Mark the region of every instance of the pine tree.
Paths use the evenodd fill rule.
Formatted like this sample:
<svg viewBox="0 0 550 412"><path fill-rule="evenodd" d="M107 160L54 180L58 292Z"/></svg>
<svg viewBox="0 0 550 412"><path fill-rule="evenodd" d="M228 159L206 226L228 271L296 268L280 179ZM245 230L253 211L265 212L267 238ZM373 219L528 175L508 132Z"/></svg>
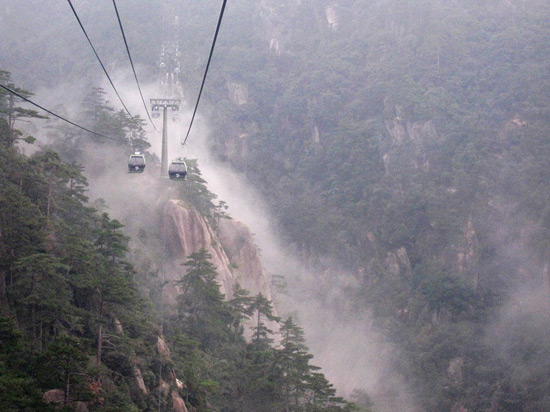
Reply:
<svg viewBox="0 0 550 412"><path fill-rule="evenodd" d="M234 288L233 293L233 298L228 303L232 316L231 326L234 332L240 335L243 333L243 329L242 324L243 320L250 318L253 313L253 306L254 298L250 297L250 293L244 289L237 283Z"/></svg>
<svg viewBox="0 0 550 412"><path fill-rule="evenodd" d="M212 201L218 197L208 190L206 181L202 176L196 159L186 159L186 163L188 171L186 180L188 184L184 185L179 185L182 199L190 203L193 207L202 212L200 213L215 227L215 221L213 213L215 210L215 206Z"/></svg>
<svg viewBox="0 0 550 412"><path fill-rule="evenodd" d="M91 294L90 298L95 302L97 313L97 365L101 364L104 339L104 325L107 315L114 321L117 311L126 306L137 302L137 291L133 279L133 268L122 259L127 251L128 238L119 231L124 226L115 219L111 220L107 213L102 213L95 243L96 251L103 258L96 258L96 266L93 281L89 286Z"/></svg>
<svg viewBox="0 0 550 412"><path fill-rule="evenodd" d="M63 334L61 334L51 341L43 354L39 359L40 363L40 370L42 373L41 382L45 387L56 388L63 388L64 394L64 405L75 399L85 399L90 398L90 392L87 383L87 377L83 372L86 368L86 363L88 359L87 355L83 349L80 341L75 337Z"/></svg>
<svg viewBox="0 0 550 412"><path fill-rule="evenodd" d="M41 400L42 393L50 389L64 389L66 409L72 409L74 398L91 401L90 409L101 406L103 410L143 410L144 394L135 389L134 366L139 361L148 366L155 327L151 321L151 309L145 300L140 298L134 278L134 269L126 260L128 238L122 232L122 224L106 214L100 215L88 205L85 193L87 182L79 165L64 162L54 150L39 151L28 159L14 145L7 147L9 130L7 121L0 113L0 307L2 315L0 326L0 393L0 410L10 411L50 410ZM0 93L0 108L8 108L7 95ZM10 327L3 325L6 314L13 318L16 326ZM95 355L96 365L91 365L89 357Z"/></svg>
<svg viewBox="0 0 550 412"><path fill-rule="evenodd" d="M4 145L7 147L13 147L18 140L24 140L28 143L32 143L36 140L31 136L23 137L23 133L15 128L16 122L22 119L30 119L34 118L43 119L47 119L47 117L39 114L36 110L28 109L16 106L16 102L21 99L1 88L0 93L0 115L3 119L0 118L0 128L5 126L6 132L1 134L0 144ZM33 94L28 91L17 87L10 82L10 73L0 69L0 83L10 88L20 95L26 98L30 98Z"/></svg>
<svg viewBox="0 0 550 412"><path fill-rule="evenodd" d="M123 130L123 125L120 118L117 118L115 110L110 105L105 97L107 93L101 88L93 87L89 89L82 102L83 111L82 112L83 124L89 129L97 133L114 138L124 139ZM103 144L112 143L98 136L88 134L88 138L97 143Z"/></svg>
<svg viewBox="0 0 550 412"><path fill-rule="evenodd" d="M20 331L16 329L13 320L0 315L0 410L7 412L32 411L42 411L46 412L55 410L43 402L39 388L36 386L35 375L35 371L30 370L29 354L25 347L25 343L24 338Z"/></svg>
<svg viewBox="0 0 550 412"><path fill-rule="evenodd" d="M223 219L228 219L228 220L232 219L230 215L224 211L228 209L228 206L226 202L222 200L220 200L215 207L213 217L214 215L215 230L216 228L216 234L219 234L220 226L220 220Z"/></svg>
<svg viewBox="0 0 550 412"><path fill-rule="evenodd" d="M259 347L269 347L273 341L270 336L273 332L266 325L263 319L274 321L279 321L279 318L273 314L273 307L271 302L261 293L260 293L254 297L251 306L251 308L255 314L256 320L256 325L254 328L254 338L253 343Z"/></svg>
<svg viewBox="0 0 550 412"><path fill-rule="evenodd" d="M216 280L217 272L211 261L211 255L202 247L198 252L191 254L183 265L187 267L186 273L178 283L182 292L178 299L178 311L182 328L188 335L201 342L202 347L210 349L219 348L230 340L230 327L232 320L232 315Z"/></svg>
<svg viewBox="0 0 550 412"><path fill-rule="evenodd" d="M55 335L61 326L60 322L64 322L67 327L71 324L71 294L65 276L67 269L56 257L46 253L38 253L18 259L15 263L13 281L8 290L9 297L12 305L17 307L17 314L20 326L28 330L37 348L42 349L47 339L47 335Z"/></svg>
<svg viewBox="0 0 550 412"><path fill-rule="evenodd" d="M304 397L307 386L307 382L314 367L308 365L312 357L307 351L303 330L294 323L292 317L288 317L281 325L280 331L281 337L281 349L277 351L277 357L278 365L281 369L283 382L285 405L285 411L288 412L300 407L304 401Z"/></svg>

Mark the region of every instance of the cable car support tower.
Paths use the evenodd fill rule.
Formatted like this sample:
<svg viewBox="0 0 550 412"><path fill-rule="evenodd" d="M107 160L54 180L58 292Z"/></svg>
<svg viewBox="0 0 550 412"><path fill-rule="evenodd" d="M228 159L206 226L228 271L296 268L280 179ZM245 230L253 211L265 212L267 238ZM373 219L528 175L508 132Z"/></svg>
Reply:
<svg viewBox="0 0 550 412"><path fill-rule="evenodd" d="M168 118L167 112L170 111L174 112L174 119L179 121L179 115L181 107L181 102L183 98L183 88L180 79L181 70L180 63L179 30L179 17L174 13L172 5L165 1L163 3L163 32L161 48L157 64L160 92L166 97L157 99L150 99L152 114L154 118L159 118L162 110L163 121L162 132L161 177L166 177L168 172L168 132L167 128Z"/></svg>

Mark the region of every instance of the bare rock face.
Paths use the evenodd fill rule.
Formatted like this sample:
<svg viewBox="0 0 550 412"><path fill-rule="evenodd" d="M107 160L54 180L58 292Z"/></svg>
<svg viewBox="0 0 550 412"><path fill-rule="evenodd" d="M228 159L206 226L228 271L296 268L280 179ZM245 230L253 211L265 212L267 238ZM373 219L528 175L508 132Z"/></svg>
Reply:
<svg viewBox="0 0 550 412"><path fill-rule="evenodd" d="M273 38L270 40L269 49L273 51L278 55L280 55L280 47L279 42L277 38Z"/></svg>
<svg viewBox="0 0 550 412"><path fill-rule="evenodd" d="M428 147L430 143L440 138L438 132L432 121L417 122L405 121L399 116L400 108L396 107L397 116L392 121L386 121L386 127L389 137L382 142L382 149L381 153L386 173L391 173L396 164L402 164L404 158L401 152L406 151L408 155L406 158L412 163L409 166L417 170L429 171L430 167L429 151Z"/></svg>
<svg viewBox="0 0 550 412"><path fill-rule="evenodd" d="M174 370L173 369L168 371L167 376L167 381L161 380L159 385L159 389L165 397L172 399L172 411L177 412L188 412L184 401L178 391L179 390L185 389L185 385L178 379ZM168 347L163 339L159 337L157 343L157 350L162 357L164 362L169 363L171 362L171 355ZM145 388L144 394L147 393ZM138 374L141 378L141 373ZM136 368L134 371L136 375Z"/></svg>
<svg viewBox="0 0 550 412"><path fill-rule="evenodd" d="M253 236L249 229L242 222L233 219L229 220L225 219L220 222L220 234L219 239L223 246L229 260L230 260L234 277L241 287L249 291L253 296L262 293L268 300L272 300L271 290L267 274L263 268L258 250L254 242Z"/></svg>
<svg viewBox="0 0 550 412"><path fill-rule="evenodd" d="M164 361L170 361L171 359L171 353L169 348L164 340L160 337L158 337L157 344L157 350L158 352L162 357Z"/></svg>
<svg viewBox="0 0 550 412"><path fill-rule="evenodd" d="M244 84L235 82L229 82L226 84L230 98L236 105L240 106L244 105L248 103L248 95L249 95L247 87Z"/></svg>
<svg viewBox="0 0 550 412"><path fill-rule="evenodd" d="M52 404L58 404L54 407L57 409L61 409L65 402L65 392L59 389L56 389L45 392L41 398L47 403ZM75 412L88 412L88 407L85 402L79 401L74 402L69 402Z"/></svg>
<svg viewBox="0 0 550 412"><path fill-rule="evenodd" d="M397 145L401 143L406 140L408 136L406 129L406 124L402 120L400 116L396 116L392 121L386 121L386 127L389 134L391 138L391 145Z"/></svg>
<svg viewBox="0 0 550 412"><path fill-rule="evenodd" d="M136 366L134 366L134 370L133 368L135 378L138 385L143 394L147 395L148 391L146 386L140 369Z"/></svg>
<svg viewBox="0 0 550 412"><path fill-rule="evenodd" d="M263 267L258 249L254 241L253 235L245 224L235 219L220 221L220 233L219 238L230 261L235 281L244 289L250 292L251 297L261 294L270 301L272 301L271 287L268 275ZM251 338L253 329L256 325L254 316L245 323L245 338ZM265 325L277 335L280 326L275 322L264 319ZM277 317L277 311L274 306L273 313ZM278 337L274 336L275 340L278 341Z"/></svg>
<svg viewBox="0 0 550 412"><path fill-rule="evenodd" d="M184 401L178 393L174 391L175 392L172 392L172 408L174 412L188 412L188 410L185 405Z"/></svg>
<svg viewBox="0 0 550 412"><path fill-rule="evenodd" d="M252 296L261 294L272 302L271 286L266 272L262 264L258 249L254 241L252 233L242 222L232 219L221 219L220 224L220 233L216 234L205 219L195 210L175 200L171 200L165 207L164 218L164 227L167 247L170 249L171 261L165 264L165 277L175 287L167 288L167 303L175 303L175 298L180 292L173 282L180 280L185 273L185 267L180 265L186 261L186 257L204 247L212 256L212 262L215 266L218 274L217 281L220 286L220 290L228 300L232 298L233 288L237 283ZM268 328L277 333L278 324L271 322L266 322ZM276 309L273 314L277 315Z"/></svg>
<svg viewBox="0 0 550 412"><path fill-rule="evenodd" d="M407 278L411 278L412 271L411 264L405 247L401 247L395 251L391 251L387 253L386 259L386 264L388 268L389 273L394 276L398 276L399 275Z"/></svg>
<svg viewBox="0 0 550 412"><path fill-rule="evenodd" d="M231 299L233 288L236 283L254 295L261 293L268 299L272 301L271 287L251 232L242 222L234 219L221 219L220 224L220 232L218 236L202 216L193 209L173 200L167 204L165 210L164 221L167 245L170 249L173 261L167 280L175 281L180 280L184 273L184 267L180 266L190 254L204 248L212 255L212 262L216 267L221 292ZM177 295L178 291L174 290L172 295Z"/></svg>
<svg viewBox="0 0 550 412"><path fill-rule="evenodd" d="M320 134L319 129L317 125L314 125L312 132L312 143L316 144L320 143Z"/></svg>
<svg viewBox="0 0 550 412"><path fill-rule="evenodd" d="M160 386L160 390L164 396L168 398L167 401L171 398L172 402L172 407L171 411L176 412L188 412L188 410L183 399L174 386L174 382L161 381Z"/></svg>
<svg viewBox="0 0 550 412"><path fill-rule="evenodd" d="M116 332L119 336L122 335L123 335L124 331L123 327L121 323L118 319L114 319L114 323Z"/></svg>
<svg viewBox="0 0 550 412"><path fill-rule="evenodd" d="M87 406L84 402L79 401L74 403L75 412L88 412L89 410Z"/></svg>
<svg viewBox="0 0 550 412"><path fill-rule="evenodd" d="M327 18L327 22L330 28L335 29L337 28L339 23L337 14L333 6L327 6L325 10L326 18Z"/></svg>
<svg viewBox="0 0 550 412"><path fill-rule="evenodd" d="M464 360L461 356L450 360L449 365L447 371L447 375L451 382L455 385L461 385L463 381L463 372Z"/></svg>
<svg viewBox="0 0 550 412"><path fill-rule="evenodd" d="M220 286L220 291L225 294L227 298L231 298L234 282L234 277L230 269L231 263L216 236L205 219L195 210L182 204L176 200L172 200L167 203L164 213L164 227L167 246L171 252L172 262L165 270L166 280L173 282L180 280L185 273L185 267L181 266L189 255L197 252L202 248L206 249L212 256L212 262L216 267L218 274L218 282ZM174 287L168 292L169 302L173 304L179 291Z"/></svg>
<svg viewBox="0 0 550 412"><path fill-rule="evenodd" d="M51 390L44 393L42 399L47 403L63 403L65 400L65 394L63 390L57 389L53 389L55 390Z"/></svg>
<svg viewBox="0 0 550 412"><path fill-rule="evenodd" d="M477 274L472 272L477 265L479 258L479 243L476 232L473 225L472 218L470 217L467 222L464 229L464 237L462 243L457 251L456 262L456 270L463 276L470 276L473 286L477 288L478 281Z"/></svg>

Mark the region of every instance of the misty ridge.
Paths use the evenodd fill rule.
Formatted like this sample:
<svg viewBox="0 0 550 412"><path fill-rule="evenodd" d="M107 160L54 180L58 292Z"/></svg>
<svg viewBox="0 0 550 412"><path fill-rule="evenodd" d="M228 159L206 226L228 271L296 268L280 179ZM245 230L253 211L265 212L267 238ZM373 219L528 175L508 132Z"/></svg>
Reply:
<svg viewBox="0 0 550 412"><path fill-rule="evenodd" d="M25 338L32 342L35 361L46 365L57 337L88 338L86 357L97 356L98 330L126 323L129 342L106 344L104 370L91 373L84 359L57 369L103 377L104 396L90 392L91 377L74 377L74 399L66 389L61 403L71 411L79 401L90 410L143 410L298 411L315 410L406 411L550 411L549 327L550 269L549 263L550 93L550 3L541 0L503 1L383 0L312 1L229 0L189 143L182 147L202 77L221 1L147 3L125 0L117 2L146 101L164 94L160 52L177 36L182 108L179 118L168 118L169 156L197 159L197 179L179 185L159 183L162 118L154 120L157 131L152 128L135 85L111 2L72 1L131 113L138 115L144 130L128 125L125 115L66 2L4 1L0 8L0 66L3 81L32 92L32 100L87 127L126 139L118 144L84 133L56 119L19 119L13 127L23 132L14 149L36 166L48 164L42 154L51 148L66 161L79 163L89 184L82 194L98 212L125 226L112 232L129 237L128 263L136 265L132 276L145 301L124 309L113 297L111 315L97 310L97 296L87 295L85 283L72 285L73 298L89 298L80 308L94 314L60 324L45 318L50 330L40 333L36 322L26 329L34 307L31 298L20 291L23 306L16 306L13 285L20 285L48 248L8 240L6 233L26 234L25 228L8 232L8 214L0 222L2 313L14 315ZM272 284L273 304L281 320L291 317L303 331L292 344L303 357L291 364L303 378L276 373L267 365L286 365L278 348L269 356L259 348L260 327L247 349L208 320L201 332L219 338L211 347L194 345L189 322L158 320L163 310L161 219L163 201L180 199L211 218L220 199L227 203L229 216L249 226ZM18 186L32 197L47 186L32 188L4 145L2 167L4 183L1 208L13 207ZM12 358L17 351L0 353L0 387L14 394L11 405L26 403L6 369L23 370ZM128 175L125 164L137 138L149 162L143 176ZM9 95L1 90L1 133L11 137ZM33 393L54 389L52 381L20 372ZM158 341L163 323L171 360L159 361ZM55 256L50 273L61 273L62 255ZM131 318L137 310L151 317L145 322ZM16 328L3 321L2 331L9 337ZM21 141L28 134L38 139L32 146ZM55 232L61 243L70 237L57 228ZM170 368L183 386L169 380ZM23 228L34 227L21 216ZM18 99L15 106L32 108Z"/></svg>

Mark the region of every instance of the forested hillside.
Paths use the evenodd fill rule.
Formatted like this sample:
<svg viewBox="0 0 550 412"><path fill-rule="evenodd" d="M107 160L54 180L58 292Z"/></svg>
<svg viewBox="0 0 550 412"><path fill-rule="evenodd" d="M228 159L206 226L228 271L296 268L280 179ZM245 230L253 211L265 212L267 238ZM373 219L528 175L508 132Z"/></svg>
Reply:
<svg viewBox="0 0 550 412"><path fill-rule="evenodd" d="M313 284L283 272L299 301L305 289L343 320L352 322L355 313L370 311L373 329L392 345L391 364L370 387L377 410L436 411L550 411L549 348L550 246L550 162L550 5L546 0L498 1L390 0L287 0L234 0L229 2L199 113L209 128L208 145L219 160L244 174L270 205L271 217L285 246L315 276ZM147 143L112 109L105 111L105 96L97 86L100 76L92 56L72 40L81 39L65 9L49 10L43 2L32 1L38 11L26 26L15 0L8 0L1 21L0 33L11 40L0 45L1 64L18 80L47 92L69 82L88 90L82 119L89 126L117 137L133 134ZM182 68L188 106L192 104L202 74L220 1L172 3L181 23ZM47 211L63 210L64 195L54 205L46 194L10 172L11 196L22 206L8 209L12 212L35 208L41 222L29 223L27 241L49 256L65 236ZM122 7L142 74L153 75L162 18L158 3L135 2L134 10ZM122 50L111 42L115 27L100 17L108 14L108 5L82 3L83 16L115 68L121 68ZM77 161L93 174L125 159L124 149L105 164L103 151L91 154L76 143L79 135L66 129L56 148L63 158ZM189 342L167 328L177 351L201 363L180 365L179 371L204 370L218 364L220 350L195 335ZM247 346L231 325L220 338L226 348L247 348L249 356L231 360L225 373L243 359L254 363L254 372L283 361L278 351L254 352L254 341ZM39 152L28 159L11 149L6 154L24 172L43 173L48 162L59 162L52 152ZM186 383L205 392L189 401L198 408L207 408L203 394L217 407L227 391L202 376ZM7 330L26 330L24 338L36 344L41 319L32 318L32 305L23 299L21 309L34 323L6 326ZM247 387L256 398L268 394L277 406L285 394L270 392L275 378L264 374L263 387ZM13 276L33 261L34 250L9 256ZM196 323L181 324L183 318L193 318L188 301L181 299L179 325L186 334L199 333ZM415 401L403 407L391 376L401 376ZM215 212L202 186L196 186L194 205L207 215ZM46 261L54 272L63 274L71 251L63 251ZM77 166L64 165L63 182L82 179ZM155 232L150 219L137 226L123 229L134 234ZM239 398L226 397L233 410L256 410ZM108 216L88 212L85 219L117 226ZM158 294L159 285L138 271L137 275L150 290ZM213 289L215 318L224 317L218 297ZM55 183L50 171L41 178L46 189ZM21 217L8 215L2 234ZM115 258L118 270L129 274L121 255ZM46 24L52 12L59 14L59 26ZM87 339L97 340L96 326L90 323ZM50 329L35 352L46 351ZM84 196L79 186L69 196ZM102 107L101 116L90 111L91 107ZM302 403L289 410L308 410ZM92 79L92 85L82 85L82 78ZM33 37L35 26L45 30ZM12 146L14 135L4 134ZM243 392L237 384L230 393ZM95 122L105 114L109 121ZM222 369L215 369L219 383ZM127 207L141 209L139 202Z"/></svg>
<svg viewBox="0 0 550 412"><path fill-rule="evenodd" d="M58 153L46 148L29 157L20 154L15 141L25 136L5 120L25 112L19 108L9 109L7 92L0 94L0 182L0 298L2 313L0 364L1 409L7 411L26 411L51 410L41 399L54 399L62 405L77 407L85 401L92 410L138 410L135 406L153 402L140 393L133 373L139 362L144 369L151 369L156 361L153 350L159 331L149 302L140 293L134 279L135 271L126 259L128 238L121 232L122 224L105 213L98 213L87 204L86 191L88 184L79 165L63 161ZM9 83L9 73L2 72L2 83Z"/></svg>
<svg viewBox="0 0 550 412"><path fill-rule="evenodd" d="M548 198L550 131L550 55L548 51L550 5L545 1L493 2L399 1L288 2L282 7L266 0L248 13L261 21L262 30L254 30L255 37L242 35L251 27L228 27L224 69L208 91L217 96L212 150L241 170L265 193L282 228L281 232L329 286L339 268L345 267L362 286L346 295L348 309L371 307L378 327L399 347L396 370L403 374L417 396L419 410L536 411L548 410L547 338L535 331L548 329ZM248 100L235 99L235 86ZM249 38L244 50L238 39Z"/></svg>
<svg viewBox="0 0 550 412"><path fill-rule="evenodd" d="M308 409L320 411L350 411L358 408L336 395L336 391L311 360L301 328L289 317L284 320L274 315L272 303L261 294L254 296L236 284L230 300L221 293L211 255L203 248L189 256L176 284L170 284L161 276L167 255L160 227L162 204L174 198L190 209L198 211L216 228L215 195L207 190L195 161L189 160L191 176L185 184L141 175L155 201L148 205L136 190L118 188L133 203L129 228L102 210L110 208L101 198L90 205L87 197L88 179L97 184L102 178L119 179L117 172L108 177L112 167L132 143L144 148L149 146L123 111L117 112L104 100L102 89L92 88L84 99L79 122L111 139L55 126L47 132L55 143L41 146L31 157L23 154L18 142L36 140L13 127L18 121L45 117L19 106L20 100L0 91L0 407L5 412L26 411L232 411L255 410L270 411ZM2 84L28 98L33 95L12 85L9 73L1 71ZM164 305L163 288L176 290L176 305ZM245 319L255 326L245 341ZM277 343L267 321L277 324ZM130 238L124 233L136 233L130 250ZM367 396L364 410L371 406ZM127 183L130 175L122 174Z"/></svg>

